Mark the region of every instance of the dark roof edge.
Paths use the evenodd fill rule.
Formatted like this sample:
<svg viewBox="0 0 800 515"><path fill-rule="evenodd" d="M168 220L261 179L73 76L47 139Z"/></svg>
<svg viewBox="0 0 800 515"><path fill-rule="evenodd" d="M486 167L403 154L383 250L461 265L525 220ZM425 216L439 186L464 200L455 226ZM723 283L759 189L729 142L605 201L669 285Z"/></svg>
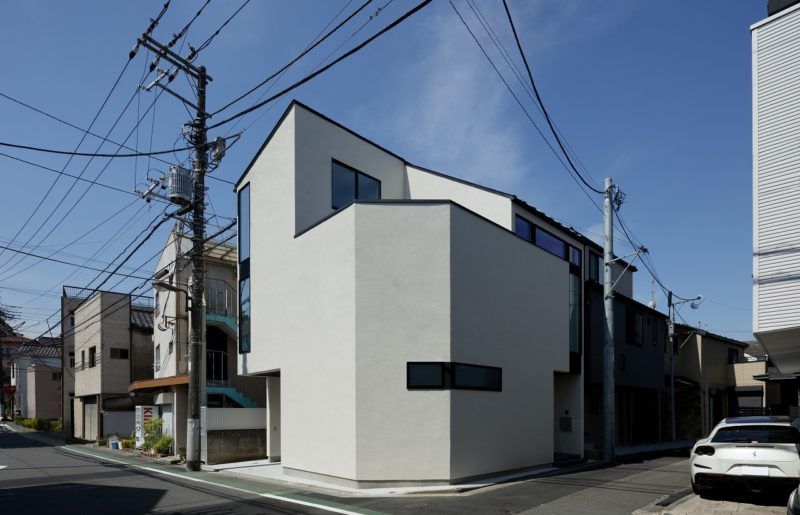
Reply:
<svg viewBox="0 0 800 515"><path fill-rule="evenodd" d="M667 315L643 303L616 290L614 290L614 297L619 299L628 304L633 304L637 307L643 309L651 314L667 319ZM589 279L585 282L590 286L596 289L601 290L604 286L597 281Z"/></svg>
<svg viewBox="0 0 800 515"><path fill-rule="evenodd" d="M726 343L732 344L746 349L749 347L747 343L737 340L715 333L702 329L691 326L690 325L677 323L675 324L676 330L680 328L684 331L692 331L696 332L702 336L708 336L712 338L720 340Z"/></svg>

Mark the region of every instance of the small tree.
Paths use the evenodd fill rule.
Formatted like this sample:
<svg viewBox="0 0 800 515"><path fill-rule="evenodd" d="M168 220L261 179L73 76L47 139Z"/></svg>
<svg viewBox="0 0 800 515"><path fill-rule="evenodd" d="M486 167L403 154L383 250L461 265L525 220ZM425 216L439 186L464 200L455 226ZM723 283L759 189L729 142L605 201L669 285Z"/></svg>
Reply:
<svg viewBox="0 0 800 515"><path fill-rule="evenodd" d="M156 444L162 437L163 427L163 420L160 418L153 418L144 422L144 442L143 447L148 450L155 450Z"/></svg>

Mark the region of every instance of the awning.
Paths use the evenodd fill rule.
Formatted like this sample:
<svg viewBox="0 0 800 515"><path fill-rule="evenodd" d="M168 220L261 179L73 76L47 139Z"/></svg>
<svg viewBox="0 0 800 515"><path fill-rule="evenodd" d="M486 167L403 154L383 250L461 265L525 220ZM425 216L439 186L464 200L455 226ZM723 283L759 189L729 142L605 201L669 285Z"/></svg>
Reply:
<svg viewBox="0 0 800 515"><path fill-rule="evenodd" d="M137 381L131 384L128 389L128 392L151 390L160 389L178 385L189 384L189 375L179 375L177 376L173 376L162 378L152 379Z"/></svg>
<svg viewBox="0 0 800 515"><path fill-rule="evenodd" d="M800 326L787 329L756 332L754 335L764 348L770 360L782 374L792 374L800 372Z"/></svg>

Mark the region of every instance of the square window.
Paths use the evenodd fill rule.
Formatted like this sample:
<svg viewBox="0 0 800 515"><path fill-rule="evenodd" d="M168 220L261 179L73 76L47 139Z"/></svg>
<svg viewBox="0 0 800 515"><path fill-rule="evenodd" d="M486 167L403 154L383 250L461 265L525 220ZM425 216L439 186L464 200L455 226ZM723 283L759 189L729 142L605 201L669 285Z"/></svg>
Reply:
<svg viewBox="0 0 800 515"><path fill-rule="evenodd" d="M444 363L440 362L409 362L407 365L407 389L441 389L445 388L445 374Z"/></svg>

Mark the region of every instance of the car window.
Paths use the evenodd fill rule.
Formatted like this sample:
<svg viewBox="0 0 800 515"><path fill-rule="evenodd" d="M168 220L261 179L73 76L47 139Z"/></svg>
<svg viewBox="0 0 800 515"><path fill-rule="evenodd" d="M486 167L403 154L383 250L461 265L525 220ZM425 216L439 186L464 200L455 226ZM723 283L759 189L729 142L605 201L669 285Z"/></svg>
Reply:
<svg viewBox="0 0 800 515"><path fill-rule="evenodd" d="M765 425L748 425L744 426L732 426L720 428L712 439L712 443L791 443L793 444L800 443L800 432L795 427L787 426Z"/></svg>

